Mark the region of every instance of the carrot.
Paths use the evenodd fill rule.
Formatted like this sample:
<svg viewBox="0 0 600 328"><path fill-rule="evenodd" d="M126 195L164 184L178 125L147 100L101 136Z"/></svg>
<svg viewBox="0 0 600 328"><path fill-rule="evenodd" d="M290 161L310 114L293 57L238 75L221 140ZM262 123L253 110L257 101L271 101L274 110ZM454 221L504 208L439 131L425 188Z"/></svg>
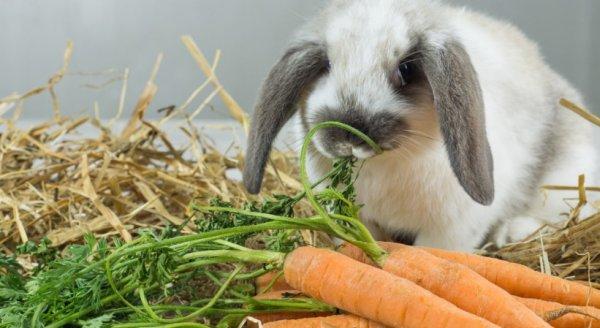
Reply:
<svg viewBox="0 0 600 328"><path fill-rule="evenodd" d="M512 294L519 297L539 299L561 303L561 304L583 306L593 306L600 309L600 290L575 282L566 280L538 272L522 265L472 254L463 253L427 248L422 248L430 253L441 258L447 259L467 266L487 279Z"/></svg>
<svg viewBox="0 0 600 328"><path fill-rule="evenodd" d="M331 316L317 318L313 318L294 320L284 320L268 323L262 326L265 328L384 328L387 326L353 315L337 315Z"/></svg>
<svg viewBox="0 0 600 328"><path fill-rule="evenodd" d="M383 264L383 270L413 282L462 309L485 319L502 327L510 328L525 327L551 327L546 322L504 290L490 282L465 266L435 256L423 250L417 248L395 243L381 243L382 247L389 253ZM366 255L358 248L350 244L346 244L338 251L359 261L366 261Z"/></svg>
<svg viewBox="0 0 600 328"><path fill-rule="evenodd" d="M263 293L270 284L275 281L272 286L270 291L289 290L293 289L288 285L284 278L282 274L281 276L279 271L271 271L256 278L255 283L255 287L258 294Z"/></svg>
<svg viewBox="0 0 600 328"><path fill-rule="evenodd" d="M300 247L288 254L284 264L284 273L286 281L293 287L312 297L349 312L391 327L414 328L419 327L455 327L459 328L480 327L499 327L486 320L464 311L411 282L379 269L357 261L331 250L308 247Z"/></svg>
<svg viewBox="0 0 600 328"><path fill-rule="evenodd" d="M521 302L537 313L540 317L547 318L551 325L556 328L600 328L600 310L593 307L588 307L568 306L558 303L535 299L521 298L515 297ZM560 310L568 310L575 311L578 313L571 312L552 320L552 314L560 314Z"/></svg>

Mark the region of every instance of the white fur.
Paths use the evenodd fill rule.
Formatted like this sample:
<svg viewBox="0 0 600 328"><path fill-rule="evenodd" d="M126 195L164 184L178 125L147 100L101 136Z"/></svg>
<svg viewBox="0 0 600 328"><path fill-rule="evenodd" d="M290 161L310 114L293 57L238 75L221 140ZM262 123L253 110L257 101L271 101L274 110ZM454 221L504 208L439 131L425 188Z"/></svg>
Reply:
<svg viewBox="0 0 600 328"><path fill-rule="evenodd" d="M501 225L499 243L522 238L535 230L541 223L558 221L564 218L560 213L568 211L562 199L576 196L575 192L551 192L544 195L539 188L546 184L576 185L578 174L586 174L591 184L596 163L596 152L592 144L591 125L558 105L560 96L582 104L582 97L568 83L545 64L535 45L513 26L467 10L449 7L435 1L397 0L347 0L335 2L298 34L300 38L325 40L332 65L330 74L316 82L305 103L309 117L325 105L332 107L339 106L339 91L352 94L364 108L374 111L392 108L408 116L411 127L424 136L412 136L402 147L367 160L357 180L358 201L364 205L360 215L375 230L380 228L385 236L400 230L418 232L416 244L452 249L471 251L479 245L495 225ZM449 164L433 108L410 108L407 104L399 103L388 85L385 72L412 46L410 35L425 34L429 41L441 46L447 38L456 38L463 44L477 72L484 96L487 133L494 160L495 200L491 206L483 206L473 201L461 187ZM537 169L531 166L544 155L544 146L535 144L550 125L556 134L557 153L550 156L542 178L532 191L526 187ZM326 172L330 164L317 138L315 145L325 156L312 156L309 164L310 174L315 180ZM356 155L363 158L371 155L356 149ZM306 132L298 129L300 139Z"/></svg>

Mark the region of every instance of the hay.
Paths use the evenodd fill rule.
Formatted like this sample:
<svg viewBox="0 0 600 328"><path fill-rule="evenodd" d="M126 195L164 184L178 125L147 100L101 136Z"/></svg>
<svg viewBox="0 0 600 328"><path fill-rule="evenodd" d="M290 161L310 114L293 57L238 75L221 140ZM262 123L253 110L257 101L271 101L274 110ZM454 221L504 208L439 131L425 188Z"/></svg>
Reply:
<svg viewBox="0 0 600 328"><path fill-rule="evenodd" d="M54 245L60 246L80 241L85 233L90 232L100 236L117 235L129 241L139 228L181 224L191 229L193 224L185 220L189 214L188 205L192 199L203 205L216 195L238 206L255 197L247 194L239 182L227 178L227 171L240 169L243 159L239 151L230 157L218 151L191 121L218 95L232 115L247 132L248 116L219 82L214 72L221 54L216 53L212 66L190 37L182 37L183 42L207 79L197 87L181 106L158 109L164 117L153 121L144 118L159 87L154 82L162 57L158 57L150 78L137 103L126 127L119 133L112 127L124 112L128 71L124 71L122 91L116 117L105 124L97 117L68 118L61 115L59 101L53 87L65 76L72 51L72 43L66 49L63 66L45 85L20 95L12 95L0 101L0 118L12 110L12 117L0 121L4 128L0 137L0 251L11 255L19 243L48 237ZM546 227L527 240L498 249L486 249L484 254L523 264L538 270L570 279L587 281L596 287L600 287L600 213L586 220L577 219L587 192L598 192L600 187L586 187L581 182L579 186L546 186L547 193L556 190L580 190L580 202L573 210L567 223L562 227ZM302 189L297 177L296 156L290 153L274 152L266 172L265 189L270 193L290 194ZM43 92L50 92L54 120L26 129L16 127L25 100ZM163 130L165 123L176 119L181 122L180 129L187 138L185 149L177 149ZM600 122L596 116L563 99L563 105L594 123ZM92 139L82 139L76 132L81 126L92 124L100 135ZM188 110L202 91L211 85L214 90L193 110ZM310 211L308 204L299 204L298 215L307 215Z"/></svg>
<svg viewBox="0 0 600 328"><path fill-rule="evenodd" d="M527 241L508 245L498 250L488 251L486 255L497 257L513 262L524 264L534 269L545 272L565 278L584 281L590 281L596 288L600 287L600 213L589 218L560 229L552 229L544 233L540 233L540 236L531 238ZM549 268L544 269L544 265Z"/></svg>
<svg viewBox="0 0 600 328"><path fill-rule="evenodd" d="M10 105L15 112L11 117L0 121L4 128L0 136L0 250L11 255L17 245L30 240L38 241L46 236L56 247L80 241L89 232L102 236L116 235L130 241L138 228L170 225L187 226L184 232L191 230L193 223L185 221L189 214L188 205L194 198L199 204L204 204L217 195L237 206L256 197L248 195L238 181L227 179L227 171L241 168L242 157L239 151L230 156L220 153L192 122L192 116L210 103L210 94L191 115L186 110L205 87L212 84L220 95L227 97L226 105L243 126L247 125L247 116L219 84L213 71L218 61L205 71L207 79L181 106L160 110L165 116L155 121L144 119L159 88L154 82L162 57L158 57L149 79L125 128L120 132L114 131L113 124L122 115L127 83L125 77L116 118L105 125L97 116L72 118L61 115L58 99L53 89L66 72L72 51L71 42L65 53L64 67L45 84L21 95L13 95L0 101L0 112L8 113ZM290 154L275 152L266 175L266 191L287 194L298 192L300 184L292 177L296 175L295 158ZM24 100L46 91L52 94L53 120L27 129L18 128L17 123ZM187 139L185 149L176 149L166 132L161 130L167 122L180 122L180 129ZM77 131L85 125L92 125L98 132L98 138L83 139ZM192 55L204 57L191 38L185 38L185 44L193 50Z"/></svg>

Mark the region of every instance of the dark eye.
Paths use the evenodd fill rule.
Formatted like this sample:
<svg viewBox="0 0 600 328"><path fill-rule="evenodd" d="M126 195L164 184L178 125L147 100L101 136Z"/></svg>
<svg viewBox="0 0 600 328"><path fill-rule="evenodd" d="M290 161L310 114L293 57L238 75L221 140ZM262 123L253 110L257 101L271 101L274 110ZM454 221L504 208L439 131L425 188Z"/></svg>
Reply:
<svg viewBox="0 0 600 328"><path fill-rule="evenodd" d="M417 69L414 63L410 62L403 62L399 64L399 65L394 74L394 81L397 87L404 87L411 83L415 79Z"/></svg>

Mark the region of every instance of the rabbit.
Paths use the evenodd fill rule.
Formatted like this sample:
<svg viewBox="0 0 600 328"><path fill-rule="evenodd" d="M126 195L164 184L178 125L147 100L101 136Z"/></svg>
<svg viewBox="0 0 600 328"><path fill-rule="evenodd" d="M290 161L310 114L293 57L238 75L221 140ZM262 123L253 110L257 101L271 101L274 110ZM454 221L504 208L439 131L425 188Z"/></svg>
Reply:
<svg viewBox="0 0 600 328"><path fill-rule="evenodd" d="M302 27L264 81L255 109L249 135L243 179L249 193L259 193L270 150L279 131L292 118L298 139L303 138L311 127L320 122L334 120L348 124L362 131L381 146L384 152L378 155L356 136L335 128L320 130L312 142L308 168L310 179L315 182L330 169L334 158L352 156L363 162L355 183L361 218L376 238L416 245L471 252L489 242L501 245L526 237L542 225L564 220L565 198L576 197L576 192L541 192L543 185L576 185L579 174L586 174L588 183L593 180L597 156L593 141L591 124L558 105L562 97L582 105L582 95L545 63L536 45L514 26L473 11L430 0L339 0L330 2L321 12Z"/></svg>

